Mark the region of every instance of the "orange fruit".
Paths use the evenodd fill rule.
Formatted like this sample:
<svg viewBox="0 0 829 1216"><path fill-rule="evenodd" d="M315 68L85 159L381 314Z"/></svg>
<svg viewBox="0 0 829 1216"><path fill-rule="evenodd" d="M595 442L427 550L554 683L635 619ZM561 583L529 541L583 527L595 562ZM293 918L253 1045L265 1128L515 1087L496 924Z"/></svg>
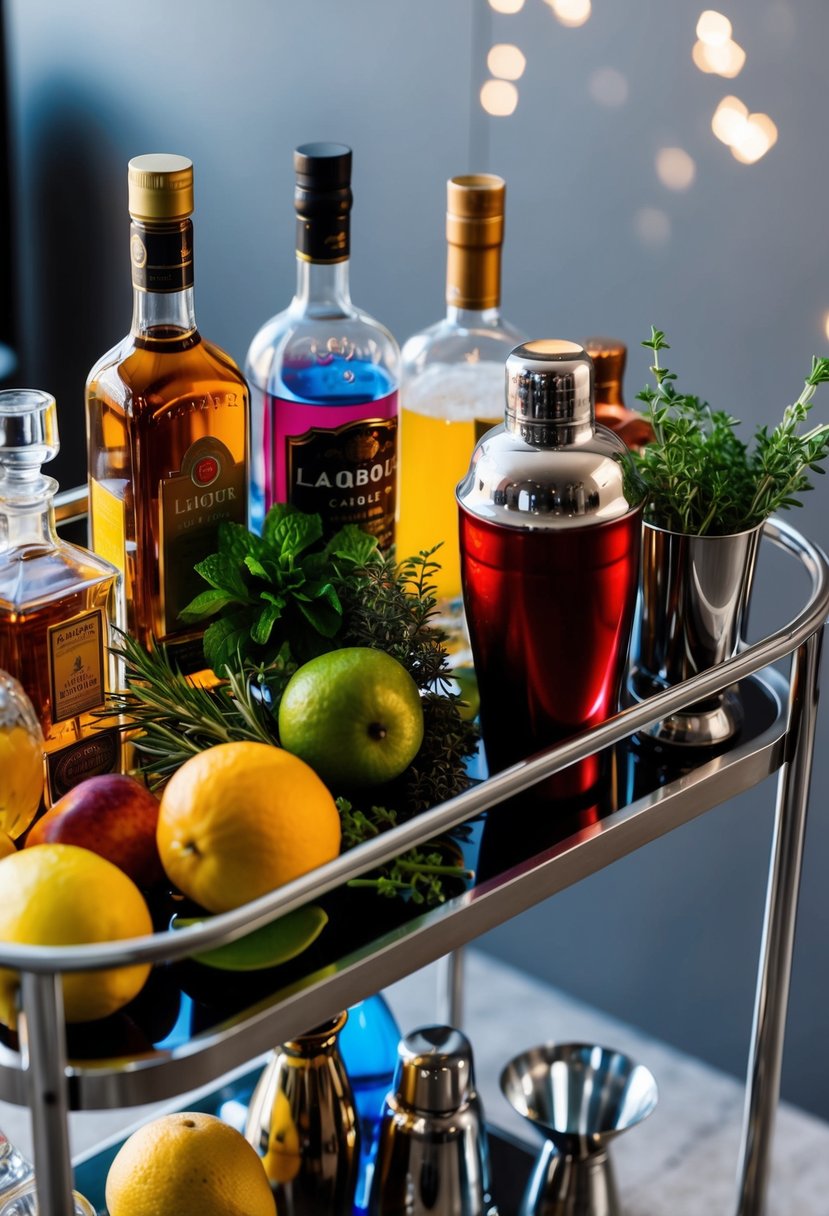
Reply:
<svg viewBox="0 0 829 1216"><path fill-rule="evenodd" d="M106 1181L106 1205L110 1216L209 1216L275 1216L275 1204L263 1166L255 1151L239 1132L212 1115L185 1112L158 1118L131 1135L113 1160Z"/></svg>
<svg viewBox="0 0 829 1216"><path fill-rule="evenodd" d="M5 831L0 830L0 859L9 855L17 851L15 843Z"/></svg>
<svg viewBox="0 0 829 1216"><path fill-rule="evenodd" d="M18 851L0 860L0 941L34 945L60 946L115 941L152 933L152 921L146 904L136 885L116 866L87 849L64 844L46 844ZM142 989L151 968L148 964L110 970L66 973L62 980L66 1021L81 1022L106 1017L126 1004ZM18 973L9 969L0 969L0 1020L9 1027L16 1027Z"/></svg>
<svg viewBox="0 0 829 1216"><path fill-rule="evenodd" d="M261 896L339 855L340 819L333 797L308 764L278 747L256 742L236 742L218 745L189 759L171 778L162 796L157 833L158 850L167 876L176 887L202 907L213 912L226 911Z"/></svg>

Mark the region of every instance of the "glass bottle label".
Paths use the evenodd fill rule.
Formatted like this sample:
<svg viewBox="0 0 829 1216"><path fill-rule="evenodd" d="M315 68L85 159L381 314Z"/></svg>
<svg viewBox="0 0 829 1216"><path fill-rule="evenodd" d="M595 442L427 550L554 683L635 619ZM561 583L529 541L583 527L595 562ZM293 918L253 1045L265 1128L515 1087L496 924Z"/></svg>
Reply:
<svg viewBox="0 0 829 1216"><path fill-rule="evenodd" d="M393 545L396 495L397 449L397 419L375 417L332 428L310 427L304 434L286 437L286 473L290 501L304 511L320 513L328 535L346 524L354 524L376 537L381 550L388 550Z"/></svg>
<svg viewBox="0 0 829 1216"><path fill-rule="evenodd" d="M46 756L49 800L52 804L80 782L90 777L120 771L120 731L115 727L98 732L94 731L79 741Z"/></svg>
<svg viewBox="0 0 829 1216"><path fill-rule="evenodd" d="M98 555L108 561L123 573L126 569L125 498L114 493L95 478L90 478L90 512L92 532L92 547Z"/></svg>
<svg viewBox="0 0 829 1216"><path fill-rule="evenodd" d="M162 481L159 490L160 536L159 556L160 568L161 606L165 632L173 633L182 629L179 613L196 596L208 586L193 567L218 549L218 526L226 520L245 525L247 516L245 464L234 461L230 450L215 437L204 437L195 441L186 452L180 470Z"/></svg>
<svg viewBox="0 0 829 1216"><path fill-rule="evenodd" d="M177 292L193 286L193 230L191 221L187 220L166 226L151 227L133 222L131 226L130 250L133 287L138 290L159 293Z"/></svg>
<svg viewBox="0 0 829 1216"><path fill-rule="evenodd" d="M102 611L98 609L48 629L48 653L51 699L51 715L53 723L61 722L102 706L105 698L105 658L106 630Z"/></svg>
<svg viewBox="0 0 829 1216"><path fill-rule="evenodd" d="M301 402L271 395L267 396L264 426L265 482L265 509L277 502L290 502L304 510L320 513L328 535L346 523L354 523L376 538L384 551L393 545L397 489L398 397L396 390L381 399L335 405Z"/></svg>

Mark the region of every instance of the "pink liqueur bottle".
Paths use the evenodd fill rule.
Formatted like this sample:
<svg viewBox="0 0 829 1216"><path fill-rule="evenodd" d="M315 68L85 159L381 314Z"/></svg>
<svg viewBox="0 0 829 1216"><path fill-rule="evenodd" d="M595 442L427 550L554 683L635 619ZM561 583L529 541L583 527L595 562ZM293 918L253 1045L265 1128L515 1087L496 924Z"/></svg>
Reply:
<svg viewBox="0 0 829 1216"><path fill-rule="evenodd" d="M397 478L399 350L388 330L352 304L349 285L352 150L342 144L318 143L302 145L294 152L297 274L297 289L289 307L266 323L254 337L245 362L251 390L251 526L259 532L268 509L276 502L288 502L322 516L326 536L348 522L375 536L382 551L390 549L394 541Z"/></svg>
<svg viewBox="0 0 829 1216"><path fill-rule="evenodd" d="M637 587L641 524L640 495L627 448L615 434L595 423L592 362L581 346L567 341L545 340L521 344L507 358L505 422L484 434L473 453L469 472L458 488L461 561L464 602L481 699L482 732L490 771L497 771L601 721L616 712L624 674ZM597 756L557 774L545 788L554 797L567 797L589 791L602 776Z"/></svg>

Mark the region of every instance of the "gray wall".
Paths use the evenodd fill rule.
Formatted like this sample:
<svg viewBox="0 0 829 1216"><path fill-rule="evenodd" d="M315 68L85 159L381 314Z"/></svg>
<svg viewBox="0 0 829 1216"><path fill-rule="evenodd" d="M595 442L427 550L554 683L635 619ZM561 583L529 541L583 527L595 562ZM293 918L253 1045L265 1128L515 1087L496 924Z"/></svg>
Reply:
<svg viewBox="0 0 829 1216"><path fill-rule="evenodd" d="M483 1L297 0L147 0L139 7L88 0L14 0L8 4L24 378L57 392L65 444L57 473L65 485L83 480L82 393L86 369L129 325L125 165L130 155L155 149L191 154L197 170L197 296L201 329L241 359L257 325L285 303L293 283L291 147L308 139L333 138L355 146L354 298L403 338L442 311L444 180L452 173L489 169L509 179L504 311L533 335L616 334L632 345L629 396L645 381L647 360L637 346L652 321L667 330L680 383L752 422L773 422L799 390L811 353L826 350L825 199L828 185L826 52L829 14L825 0L731 0L727 10L748 63L734 82L699 73L690 60L701 0L599 2L586 27L566 31L539 0L512 17L492 13ZM485 947L729 1070L741 1073L747 1044L773 796L769 783L491 934ZM829 828L824 811L829 721L824 717L817 754L784 1076L785 1096L829 1117L829 1068L823 1048ZM780 141L759 164L739 165L709 130L715 104L728 92L775 118ZM517 110L510 118L488 119L477 104L487 46L494 41L516 42L528 57ZM803 581L765 554L754 606L754 631L781 623L802 598ZM662 146L682 146L697 162L696 180L685 193L670 192L655 177L654 156ZM625 75L629 99L613 110L591 100L590 73L605 66ZM661 245L642 244L635 219L643 207L664 211L671 234ZM796 521L812 538L828 542L825 485ZM829 393L816 412L827 417Z"/></svg>

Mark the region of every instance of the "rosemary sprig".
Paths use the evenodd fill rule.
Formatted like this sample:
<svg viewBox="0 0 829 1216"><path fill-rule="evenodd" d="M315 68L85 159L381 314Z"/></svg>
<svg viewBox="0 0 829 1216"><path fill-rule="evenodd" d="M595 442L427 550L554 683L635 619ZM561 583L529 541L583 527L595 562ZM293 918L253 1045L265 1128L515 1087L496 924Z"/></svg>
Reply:
<svg viewBox="0 0 829 1216"><path fill-rule="evenodd" d="M229 673L228 682L209 687L193 684L173 665L163 645L147 652L133 637L116 630L118 636L113 651L124 664L126 691L113 693L108 699L105 714L123 717L122 729L134 732L133 744L142 756L141 766L155 789L191 756L217 744L235 741L253 741L275 744L275 732L268 709L253 694L252 672L240 671Z"/></svg>
<svg viewBox="0 0 829 1216"><path fill-rule="evenodd" d="M350 880L347 885L355 889L374 889L379 895L390 898L406 894L415 905L435 906L446 901L447 893L444 885L446 880L465 881L474 878L474 873L463 866L447 864L438 847L433 842L421 848L416 846L382 866L374 874ZM337 798L336 803L341 815L343 848L348 849L373 838L397 825L397 814L392 810L372 805L367 812L354 808L347 799Z"/></svg>
<svg viewBox="0 0 829 1216"><path fill-rule="evenodd" d="M812 488L807 473L823 473L822 463L829 454L829 425L823 424L801 433L798 428L806 421L817 386L829 380L829 359L815 357L799 398L786 409L780 423L770 432L767 427L757 427L750 447L735 434L739 421L728 413L715 410L697 397L676 392L676 375L660 363L659 352L669 348L664 332L652 327L651 338L641 344L653 352L652 372L656 387L646 387L637 397L646 403L646 412L656 439L634 458L647 493L647 519L669 530L696 535L738 533L760 524L775 511L800 504L798 495Z"/></svg>

